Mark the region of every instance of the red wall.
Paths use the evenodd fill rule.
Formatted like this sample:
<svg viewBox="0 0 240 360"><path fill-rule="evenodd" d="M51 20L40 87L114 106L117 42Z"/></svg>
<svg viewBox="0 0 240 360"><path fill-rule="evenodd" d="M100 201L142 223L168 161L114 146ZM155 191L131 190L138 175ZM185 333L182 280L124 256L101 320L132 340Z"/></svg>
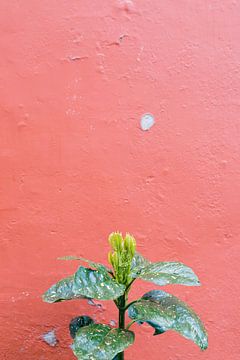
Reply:
<svg viewBox="0 0 240 360"><path fill-rule="evenodd" d="M97 1L63 0L21 1L13 0L0 3L0 39L1 45L0 68L0 129L1 143L0 204L1 288L0 327L1 359L47 360L74 359L69 348L70 340L67 331L68 321L76 315L89 313L99 321L108 322L116 317L115 308L105 301L103 310L79 302L51 305L42 303L40 296L52 283L75 270L77 264L56 261L57 256L75 254L105 262L108 249L106 238L114 230L128 231L136 236L139 251L152 260L182 260L198 273L203 284L202 288L168 287L168 291L178 295L196 309L204 321L209 332L210 349L203 353L192 343L171 332L158 337L152 337L152 328L136 326L137 336L136 345L127 351L126 359L173 360L238 360L239 354L239 261L240 126L239 118L240 102L240 2L231 0L163 0L105 0ZM141 131L140 116L149 112L155 116L156 124L148 131ZM55 328L59 344L52 348L41 340L41 335ZM140 282L134 288L134 297L155 286Z"/></svg>

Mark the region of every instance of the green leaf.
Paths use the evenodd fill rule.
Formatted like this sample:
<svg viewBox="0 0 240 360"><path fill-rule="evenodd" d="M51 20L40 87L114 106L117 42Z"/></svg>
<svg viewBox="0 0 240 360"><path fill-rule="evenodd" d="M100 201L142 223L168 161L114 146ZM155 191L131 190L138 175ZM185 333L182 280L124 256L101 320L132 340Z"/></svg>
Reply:
<svg viewBox="0 0 240 360"><path fill-rule="evenodd" d="M178 284L192 286L199 286L200 283L198 278L191 268L179 262L159 262L153 263L147 260L138 253L134 258L132 263L132 267L131 278L139 278L143 280L152 282L158 285Z"/></svg>
<svg viewBox="0 0 240 360"><path fill-rule="evenodd" d="M124 294L125 286L116 282L108 273L107 271L102 269L100 270L94 270L86 268L81 266L75 274L74 279L74 288L77 293L89 298L92 298L100 300L113 300Z"/></svg>
<svg viewBox="0 0 240 360"><path fill-rule="evenodd" d="M74 318L73 318L70 323L69 326L69 331L72 338L74 339L78 330L83 327L86 326L90 325L90 324L94 323L93 319L88 316L78 316Z"/></svg>
<svg viewBox="0 0 240 360"><path fill-rule="evenodd" d="M76 299L81 299L86 298L86 297L78 292L75 291L74 282L74 276L70 276L58 282L52 286L45 292L43 296L43 300L46 302L51 303L67 300Z"/></svg>
<svg viewBox="0 0 240 360"><path fill-rule="evenodd" d="M135 252L135 254L132 260L131 269L133 273L137 273L138 272L144 267L150 264L148 263L151 263L140 254L141 253Z"/></svg>
<svg viewBox="0 0 240 360"><path fill-rule="evenodd" d="M79 329L74 340L73 349L74 353L79 360L112 360L116 354L120 353L134 342L134 332L128 331L121 329L113 329L107 325L97 324L92 324L90 325Z"/></svg>
<svg viewBox="0 0 240 360"><path fill-rule="evenodd" d="M116 299L124 293L125 287L124 285L118 283L110 276L105 268L99 268L98 270L94 270L80 266L76 273L72 276L66 278L60 281L55 284L48 290L47 290L43 296L43 301L51 303L67 300L76 299L81 299L92 298L100 300L107 300Z"/></svg>
<svg viewBox="0 0 240 360"><path fill-rule="evenodd" d="M70 256L59 257L58 260L65 260L67 261L72 260L76 260L88 263L90 266L96 269L103 270L105 270L109 272L112 272L112 270L108 268L104 265L100 263L97 263L87 259L83 258L84 257L74 256L70 255Z"/></svg>
<svg viewBox="0 0 240 360"><path fill-rule="evenodd" d="M191 340L197 344L204 351L208 346L208 338L207 333L201 321L194 311L186 305L186 304L176 297L163 291L154 290L145 294L141 299L130 306L128 312L131 319L142 322L146 322L150 325L155 328L155 335L159 334L159 330L165 331L170 330L174 330L176 331L186 338Z"/></svg>

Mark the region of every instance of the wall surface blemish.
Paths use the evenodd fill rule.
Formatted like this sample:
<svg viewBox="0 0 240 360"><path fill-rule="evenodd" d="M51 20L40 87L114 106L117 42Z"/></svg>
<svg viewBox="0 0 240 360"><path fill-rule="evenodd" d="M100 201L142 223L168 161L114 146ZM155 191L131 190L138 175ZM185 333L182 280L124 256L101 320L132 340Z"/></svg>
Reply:
<svg viewBox="0 0 240 360"><path fill-rule="evenodd" d="M147 131L148 130L154 125L155 121L154 117L152 114L148 113L145 113L147 114L142 115L140 123L141 124L141 128L143 131Z"/></svg>

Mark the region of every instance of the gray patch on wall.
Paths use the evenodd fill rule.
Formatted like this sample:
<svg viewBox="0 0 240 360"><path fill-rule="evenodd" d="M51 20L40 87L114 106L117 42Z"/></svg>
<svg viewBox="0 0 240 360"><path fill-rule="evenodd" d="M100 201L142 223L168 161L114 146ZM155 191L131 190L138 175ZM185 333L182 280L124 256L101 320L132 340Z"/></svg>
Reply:
<svg viewBox="0 0 240 360"><path fill-rule="evenodd" d="M147 131L148 130L154 125L155 121L154 117L153 115L149 113L146 113L142 115L140 123L141 128L143 131Z"/></svg>
<svg viewBox="0 0 240 360"><path fill-rule="evenodd" d="M47 333L43 334L42 337L43 341L45 341L49 346L54 347L57 345L58 341L56 337L55 330L52 330Z"/></svg>
<svg viewBox="0 0 240 360"><path fill-rule="evenodd" d="M109 325L114 327L115 326L117 325L116 321L114 320L110 320Z"/></svg>

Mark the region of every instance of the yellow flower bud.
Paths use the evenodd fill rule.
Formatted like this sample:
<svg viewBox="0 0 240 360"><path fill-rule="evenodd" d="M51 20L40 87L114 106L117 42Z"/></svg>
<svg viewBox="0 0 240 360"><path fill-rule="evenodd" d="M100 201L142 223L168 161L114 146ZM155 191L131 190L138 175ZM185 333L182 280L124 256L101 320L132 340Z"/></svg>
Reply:
<svg viewBox="0 0 240 360"><path fill-rule="evenodd" d="M112 252L110 250L108 253L108 262L113 266L112 256Z"/></svg>
<svg viewBox="0 0 240 360"><path fill-rule="evenodd" d="M127 236L124 238L124 249L128 252L130 248L131 239Z"/></svg>
<svg viewBox="0 0 240 360"><path fill-rule="evenodd" d="M123 237L122 239L122 234L118 232L114 232L109 235L109 243L113 249L113 250L118 251L120 251L120 253L122 249Z"/></svg>
<svg viewBox="0 0 240 360"><path fill-rule="evenodd" d="M117 252L114 252L112 255L113 266L115 270L116 271L117 271L119 263L119 260Z"/></svg>
<svg viewBox="0 0 240 360"><path fill-rule="evenodd" d="M131 255L133 257L135 252L136 246L136 242L133 236L132 236L128 233L127 233L124 240L124 244L126 249Z"/></svg>
<svg viewBox="0 0 240 360"><path fill-rule="evenodd" d="M130 276L132 260L134 256L136 247L136 242L133 236L127 233L124 239L120 232L114 232L109 235L109 243L113 251L110 251L108 255L108 259L114 270L114 276L117 281L122 284L128 284L131 280L131 276Z"/></svg>

